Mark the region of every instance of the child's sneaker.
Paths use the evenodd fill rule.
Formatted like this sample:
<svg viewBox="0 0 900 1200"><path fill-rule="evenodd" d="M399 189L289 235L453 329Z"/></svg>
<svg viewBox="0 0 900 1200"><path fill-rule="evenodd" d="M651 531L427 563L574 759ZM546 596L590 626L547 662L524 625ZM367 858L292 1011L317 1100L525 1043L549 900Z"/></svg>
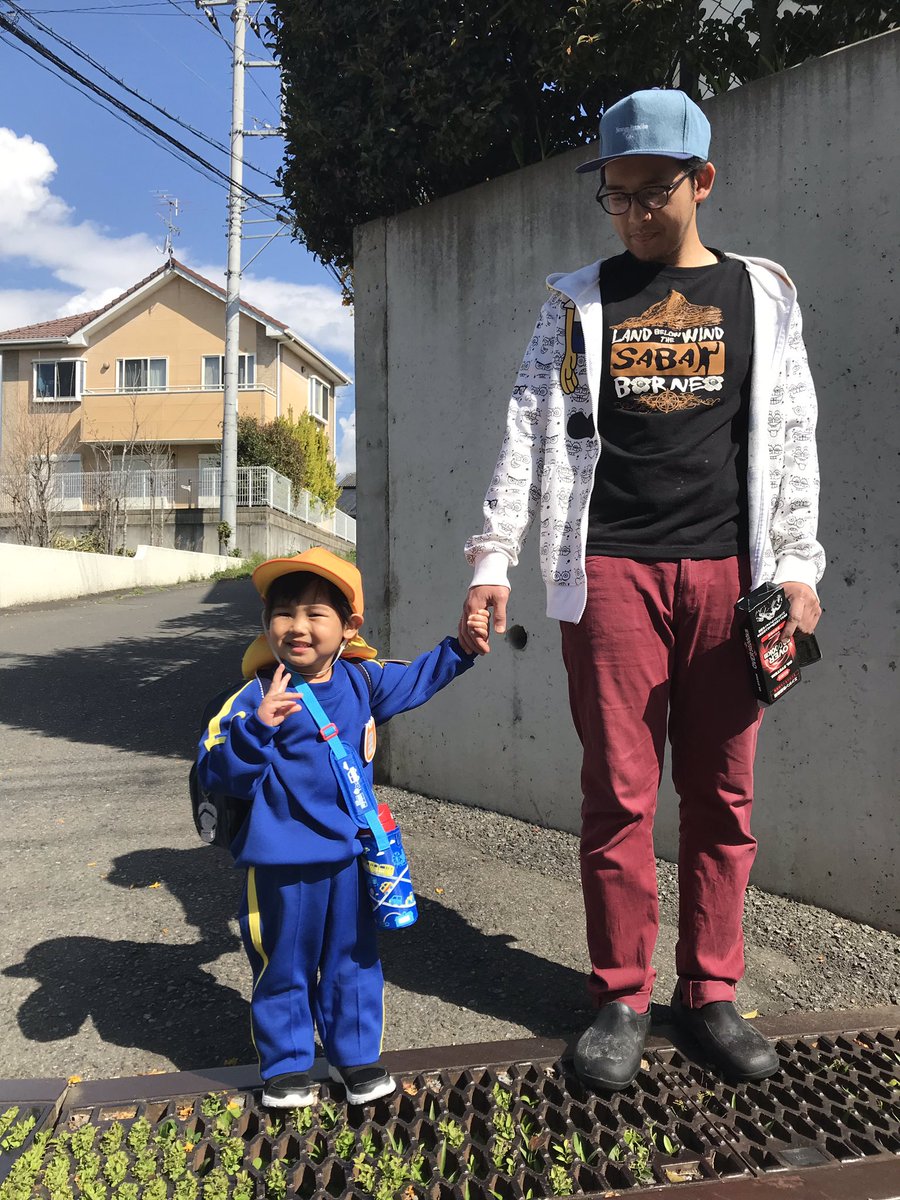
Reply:
<svg viewBox="0 0 900 1200"><path fill-rule="evenodd" d="M278 1108L306 1107L312 1105L316 1099L317 1089L307 1072L298 1072L279 1075L264 1081L261 1103L263 1107Z"/></svg>
<svg viewBox="0 0 900 1200"><path fill-rule="evenodd" d="M373 1064L341 1068L330 1066L329 1071L332 1079L344 1085L348 1104L363 1104L394 1093L397 1085L395 1080L379 1062Z"/></svg>

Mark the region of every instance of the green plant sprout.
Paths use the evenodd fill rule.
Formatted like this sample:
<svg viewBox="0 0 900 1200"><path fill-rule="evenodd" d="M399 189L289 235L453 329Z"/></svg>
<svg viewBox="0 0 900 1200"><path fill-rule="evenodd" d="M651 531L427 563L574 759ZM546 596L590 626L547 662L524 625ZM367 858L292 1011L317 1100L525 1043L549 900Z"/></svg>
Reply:
<svg viewBox="0 0 900 1200"><path fill-rule="evenodd" d="M229 1185L228 1177L220 1167L214 1167L204 1179L202 1191L203 1200L227 1200Z"/></svg>
<svg viewBox="0 0 900 1200"><path fill-rule="evenodd" d="M147 1148L136 1154L134 1163L131 1170L131 1174L140 1184L147 1184L157 1173L156 1155L152 1149Z"/></svg>
<svg viewBox="0 0 900 1200"><path fill-rule="evenodd" d="M219 1163L228 1176L235 1176L242 1167L244 1156L244 1143L242 1138L234 1137L226 1140L219 1146Z"/></svg>
<svg viewBox="0 0 900 1200"><path fill-rule="evenodd" d="M141 1117L133 1123L126 1137L127 1145L136 1155L140 1155L148 1146L152 1128L147 1118Z"/></svg>
<svg viewBox="0 0 900 1200"><path fill-rule="evenodd" d="M173 1200L197 1200L199 1189L199 1185L196 1177L192 1175L188 1175L177 1182L174 1189Z"/></svg>
<svg viewBox="0 0 900 1200"><path fill-rule="evenodd" d="M105 1154L111 1154L119 1150L124 1139L124 1129L120 1122L114 1121L101 1135L99 1141L99 1148Z"/></svg>
<svg viewBox="0 0 900 1200"><path fill-rule="evenodd" d="M128 1181L120 1185L115 1196L115 1200L138 1200L139 1193L139 1189L137 1184L131 1181Z"/></svg>
<svg viewBox="0 0 900 1200"><path fill-rule="evenodd" d="M255 1182L252 1176L246 1171L240 1171L236 1177L232 1193L232 1200L253 1200L255 1192ZM174 1200L179 1200L178 1196Z"/></svg>
<svg viewBox="0 0 900 1200"><path fill-rule="evenodd" d="M21 1148L30 1132L36 1124L36 1119L33 1114L19 1122L15 1120L19 1112L19 1108L14 1106L6 1111L0 1119L0 1149L7 1151Z"/></svg>
<svg viewBox="0 0 900 1200"><path fill-rule="evenodd" d="M356 1137L354 1131L345 1124L338 1131L335 1136L334 1143L336 1152L341 1159L348 1161L351 1159L353 1150L356 1143Z"/></svg>
<svg viewBox="0 0 900 1200"><path fill-rule="evenodd" d="M111 1188L116 1188L124 1182L127 1173L129 1160L125 1150L116 1149L109 1153L102 1169L104 1177Z"/></svg>
<svg viewBox="0 0 900 1200"><path fill-rule="evenodd" d="M158 1176L148 1182L142 1193L141 1200L166 1200L167 1194L167 1187L164 1179Z"/></svg>
<svg viewBox="0 0 900 1200"><path fill-rule="evenodd" d="M83 1183L80 1190L83 1200L108 1200L108 1190L106 1184L95 1178Z"/></svg>
<svg viewBox="0 0 900 1200"><path fill-rule="evenodd" d="M629 1152L630 1161L629 1166L637 1182L642 1183L653 1183L655 1179L650 1164L650 1147L644 1137L638 1130L630 1128L623 1133L623 1140ZM608 1157L614 1161L622 1157L621 1147L616 1146L610 1152Z"/></svg>
<svg viewBox="0 0 900 1200"><path fill-rule="evenodd" d="M550 1185L553 1195L558 1196L568 1196L572 1194L573 1188L573 1181L566 1167L559 1163L556 1163L551 1166L549 1174Z"/></svg>
<svg viewBox="0 0 900 1200"><path fill-rule="evenodd" d="M265 1175L265 1193L269 1200L284 1200L287 1192L287 1179L284 1167L280 1159L274 1158L270 1164Z"/></svg>
<svg viewBox="0 0 900 1200"><path fill-rule="evenodd" d="M311 1128L313 1119L313 1110L311 1106L303 1108L295 1108L290 1110L288 1116L288 1120L299 1133L306 1132Z"/></svg>
<svg viewBox="0 0 900 1200"><path fill-rule="evenodd" d="M177 1140L173 1140L166 1143L162 1149L162 1172L173 1182L178 1181L185 1173L187 1169L185 1144Z"/></svg>
<svg viewBox="0 0 900 1200"><path fill-rule="evenodd" d="M73 1194L69 1180L71 1162L65 1142L58 1140L54 1148L53 1156L45 1168L43 1181L51 1200L73 1200Z"/></svg>
<svg viewBox="0 0 900 1200"><path fill-rule="evenodd" d="M204 1099L201 1104L201 1113L210 1118L214 1118L222 1113L225 1108L225 1103L222 1094L214 1093L209 1093Z"/></svg>
<svg viewBox="0 0 900 1200"><path fill-rule="evenodd" d="M13 1106L6 1109L0 1116L0 1140L7 1134L6 1133L19 1114L19 1110L18 1106Z"/></svg>
<svg viewBox="0 0 900 1200"><path fill-rule="evenodd" d="M338 1116L338 1111L336 1106L330 1102L324 1101L318 1107L318 1116L320 1125L323 1130L330 1130L337 1124Z"/></svg>
<svg viewBox="0 0 900 1200"><path fill-rule="evenodd" d="M47 1130L36 1134L31 1146L14 1162L7 1176L0 1185L0 1200L31 1200L35 1182L40 1171L47 1145L51 1137L51 1131Z"/></svg>
<svg viewBox="0 0 900 1200"><path fill-rule="evenodd" d="M266 1127L266 1133L269 1137L276 1138L282 1131L284 1124L282 1120L275 1116L271 1116Z"/></svg>
<svg viewBox="0 0 900 1200"><path fill-rule="evenodd" d="M681 1146L670 1138L666 1133L660 1131L656 1123L652 1121L648 1121L648 1135L649 1139L656 1148L665 1150L666 1153L672 1156L676 1155L681 1151Z"/></svg>

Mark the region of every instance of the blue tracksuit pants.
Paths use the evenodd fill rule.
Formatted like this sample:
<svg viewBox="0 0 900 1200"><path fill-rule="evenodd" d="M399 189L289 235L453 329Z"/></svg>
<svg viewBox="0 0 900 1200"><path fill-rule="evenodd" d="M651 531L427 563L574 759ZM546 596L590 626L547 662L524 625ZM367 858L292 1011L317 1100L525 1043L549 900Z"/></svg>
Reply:
<svg viewBox="0 0 900 1200"><path fill-rule="evenodd" d="M314 1059L314 1032L317 1027L328 1062L339 1067L374 1063L380 1055L383 1030L383 978L376 940L376 923L356 859L348 864L320 866L261 866L249 868L239 919L242 937L253 971L251 1026L263 1078L310 1069Z"/></svg>

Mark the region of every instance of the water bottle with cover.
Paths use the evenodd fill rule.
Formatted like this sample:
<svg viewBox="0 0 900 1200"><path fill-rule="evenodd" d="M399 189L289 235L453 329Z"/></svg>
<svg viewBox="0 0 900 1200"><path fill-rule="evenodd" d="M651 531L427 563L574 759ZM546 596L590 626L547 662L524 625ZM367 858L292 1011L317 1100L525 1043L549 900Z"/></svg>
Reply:
<svg viewBox="0 0 900 1200"><path fill-rule="evenodd" d="M418 911L400 831L388 805L380 801L378 808L378 819L388 839L387 847L380 850L374 837L364 835L362 863L367 888L379 928L396 929L413 924L417 919Z"/></svg>

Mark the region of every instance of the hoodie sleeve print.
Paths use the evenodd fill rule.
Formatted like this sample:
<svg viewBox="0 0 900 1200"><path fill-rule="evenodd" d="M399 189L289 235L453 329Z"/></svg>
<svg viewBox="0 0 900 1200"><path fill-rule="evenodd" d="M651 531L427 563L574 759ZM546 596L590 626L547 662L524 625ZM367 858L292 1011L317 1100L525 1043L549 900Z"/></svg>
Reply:
<svg viewBox="0 0 900 1200"><path fill-rule="evenodd" d="M256 715L259 699L259 683L253 680L229 699L212 719L200 739L197 763L200 782L206 790L251 799L275 757L275 738L278 728L265 724Z"/></svg>
<svg viewBox="0 0 900 1200"><path fill-rule="evenodd" d="M517 564L519 552L540 500L539 480L542 472L547 421L547 402L551 391L560 331L563 327L565 302L560 293L553 292L543 306L518 374L509 404L505 432L495 470L485 498L483 532L470 538L464 547L467 560L475 569L472 585L495 583L508 587L508 568Z"/></svg>
<svg viewBox="0 0 900 1200"><path fill-rule="evenodd" d="M817 539L819 475L816 441L817 401L802 334L802 321L799 309L795 304L789 329L783 376L785 392L785 441L783 466L779 478L773 481L774 502L770 525L771 541L776 560L774 582L799 581L815 588L825 569L825 553Z"/></svg>
<svg viewBox="0 0 900 1200"><path fill-rule="evenodd" d="M373 685L371 700L371 708L376 724L383 724L393 716L420 706L473 665L476 656L466 654L455 637L447 637L434 649L418 657L408 664L389 662L379 665L367 664Z"/></svg>

